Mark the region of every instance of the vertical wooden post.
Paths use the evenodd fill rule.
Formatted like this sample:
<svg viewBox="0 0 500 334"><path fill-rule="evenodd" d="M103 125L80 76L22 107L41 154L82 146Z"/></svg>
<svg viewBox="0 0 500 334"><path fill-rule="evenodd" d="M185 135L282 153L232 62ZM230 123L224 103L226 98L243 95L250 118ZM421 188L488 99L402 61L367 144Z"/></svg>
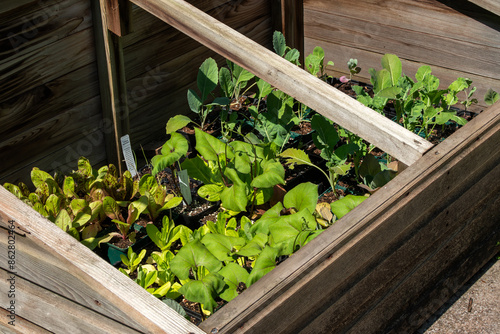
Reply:
<svg viewBox="0 0 500 334"><path fill-rule="evenodd" d="M281 0L280 17L281 15L281 30L286 38L287 45L300 51L301 56L300 61L303 65L304 53L304 32L303 28L304 24L303 0Z"/></svg>
<svg viewBox="0 0 500 334"><path fill-rule="evenodd" d="M95 38L101 97L101 102L103 110L103 121L108 162L116 163L121 174L124 170L124 164L122 157L120 140L121 136L129 132L129 114L123 53L121 37L130 31L130 4L124 0L92 0L92 4L95 32Z"/></svg>

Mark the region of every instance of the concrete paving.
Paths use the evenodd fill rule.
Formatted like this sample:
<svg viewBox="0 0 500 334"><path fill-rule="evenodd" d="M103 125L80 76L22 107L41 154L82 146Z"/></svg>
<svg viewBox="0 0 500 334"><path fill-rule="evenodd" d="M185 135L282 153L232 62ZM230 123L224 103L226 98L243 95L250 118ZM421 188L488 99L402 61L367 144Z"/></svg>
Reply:
<svg viewBox="0 0 500 334"><path fill-rule="evenodd" d="M500 254L493 259L465 285L432 317L416 332L419 334L500 334L500 260L497 259Z"/></svg>

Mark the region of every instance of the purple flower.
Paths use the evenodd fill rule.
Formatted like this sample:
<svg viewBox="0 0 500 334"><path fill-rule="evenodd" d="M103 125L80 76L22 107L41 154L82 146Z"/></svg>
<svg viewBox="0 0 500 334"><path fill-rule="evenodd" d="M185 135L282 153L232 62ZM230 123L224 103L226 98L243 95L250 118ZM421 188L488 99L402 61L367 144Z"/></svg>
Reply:
<svg viewBox="0 0 500 334"><path fill-rule="evenodd" d="M338 79L343 83L346 83L350 81L346 76L342 76Z"/></svg>

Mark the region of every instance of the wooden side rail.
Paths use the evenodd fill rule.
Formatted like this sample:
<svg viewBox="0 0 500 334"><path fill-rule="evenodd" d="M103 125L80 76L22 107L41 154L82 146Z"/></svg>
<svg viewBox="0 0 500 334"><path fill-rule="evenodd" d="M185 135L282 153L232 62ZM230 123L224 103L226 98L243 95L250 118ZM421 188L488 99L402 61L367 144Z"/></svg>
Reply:
<svg viewBox="0 0 500 334"><path fill-rule="evenodd" d="M191 5L182 0L131 0L136 4L174 27L230 60L245 68L259 77L342 126L365 139L409 166L421 157L427 150L431 148L432 144L365 106L303 70L249 39Z"/></svg>

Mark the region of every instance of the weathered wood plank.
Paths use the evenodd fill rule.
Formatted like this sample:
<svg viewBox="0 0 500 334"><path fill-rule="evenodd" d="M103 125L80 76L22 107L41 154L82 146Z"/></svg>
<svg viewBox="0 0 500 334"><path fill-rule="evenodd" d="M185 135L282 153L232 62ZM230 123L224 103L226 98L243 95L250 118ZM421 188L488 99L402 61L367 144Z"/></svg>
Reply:
<svg viewBox="0 0 500 334"><path fill-rule="evenodd" d="M0 9L0 53L0 59L4 59L41 48L65 37L91 27L92 21L89 12L89 5L88 1L80 0L67 0L65 1L31 1L27 4L18 3L17 7L6 10L4 1Z"/></svg>
<svg viewBox="0 0 500 334"><path fill-rule="evenodd" d="M99 94L97 74L94 70L94 66L84 66L74 71L50 81L5 101L0 101L0 123L2 126L0 129L0 138L4 139L26 132L47 120L95 97Z"/></svg>
<svg viewBox="0 0 500 334"><path fill-rule="evenodd" d="M188 332L203 334L204 332L138 285L131 282L129 278L104 261L87 248L22 202L4 188L0 187L0 219L5 225L8 220L13 220L23 227L23 230L32 241L45 251L40 253L41 258L46 251L59 260L60 266L65 267L67 272L71 273L74 280L78 280L92 287L111 303L117 306L130 317L132 321L144 327L148 332L159 333L184 334ZM78 330L72 328L71 332Z"/></svg>
<svg viewBox="0 0 500 334"><path fill-rule="evenodd" d="M29 157L14 168L3 171L0 175L0 184L7 182L16 184L19 182L23 182L31 187L31 182L30 173L33 167L36 167L52 174L56 171L60 171L64 173L68 173L77 168L77 162L80 156L84 156L89 159L93 167L97 169L107 163L107 157L104 149L103 130L99 129L94 131L85 132L83 138L75 142L68 144L56 151L50 151L50 154L44 154L37 160L33 160Z"/></svg>
<svg viewBox="0 0 500 334"><path fill-rule="evenodd" d="M124 54L127 74L127 78L131 79L142 75L148 71L145 67L151 67L152 58L157 62L162 63L178 59L180 61L189 61L188 53L194 49L199 47L200 43L196 41L174 28L169 26L164 23L169 28L159 33L143 39L139 42L124 48ZM267 34L267 41L266 46L271 46L272 34L269 18L269 4L262 1L246 1L233 6L226 6L209 10L207 14L219 18L226 24L252 38ZM187 73L195 73L195 79L199 65L195 67L196 71L190 71ZM152 20L153 15L147 13ZM262 33L258 30L262 28ZM210 52L206 48L206 52Z"/></svg>
<svg viewBox="0 0 500 334"><path fill-rule="evenodd" d="M408 165L415 161L433 145L342 93L336 89L301 69L292 65L287 61L240 34L181 0L168 1L134 0L134 2L173 26L196 39L220 54L251 71L256 75L349 130L360 136Z"/></svg>
<svg viewBox="0 0 500 334"><path fill-rule="evenodd" d="M105 6L108 26L107 27L110 31L117 35L121 37L126 35L130 32L131 28L131 3L125 0L105 0Z"/></svg>
<svg viewBox="0 0 500 334"><path fill-rule="evenodd" d="M0 269L0 286L3 291L8 291L10 283L8 279L14 277L15 287L15 299L9 299L7 294L0 294L0 301L3 305L7 305L11 300L15 300L15 309L17 314L29 321L39 325L50 332L59 333L66 333L69 331L72 333L97 333L101 332L108 333L140 333L139 331L131 329L109 318L105 317L78 304L72 301L62 297L42 287L20 277L9 273L3 269Z"/></svg>
<svg viewBox="0 0 500 334"><path fill-rule="evenodd" d="M497 14L495 15L500 16L500 4L498 1L494 0L468 0L471 2L491 12Z"/></svg>
<svg viewBox="0 0 500 334"><path fill-rule="evenodd" d="M424 319L419 316L410 320L411 312L418 311L410 306L414 299L418 299L418 307L440 307L437 302L420 298L424 292L436 297L446 288L440 303L482 264L499 250L491 236L500 232L495 219L500 213L498 203L500 191L498 181L500 170L500 152L495 148L500 140L500 103L477 117L463 128L427 153L423 158L400 174L381 191L376 193L314 240L243 293L241 298L235 299L200 325L206 330L217 327L221 333L256 333L271 329L278 333L309 331L316 333L346 332L355 326L363 326L385 320L384 326L379 323L371 330L391 325L390 320L417 327ZM452 283L447 275L455 273L454 263L467 259L467 252L472 256L459 271L460 279ZM464 241L464 247L455 245L468 236L476 239L470 243ZM414 285L419 288L405 296L404 289ZM471 203L472 192L478 203ZM394 302L398 296L405 299ZM308 300L306 308L303 300Z"/></svg>
<svg viewBox="0 0 500 334"><path fill-rule="evenodd" d="M102 126L99 105L99 97L95 97L75 107L60 114L43 121L24 132L11 136L7 136L4 140L0 142L0 161L2 161L2 170L7 172L11 169L16 169L49 155L50 153L63 148L71 143L76 143L76 153L82 155L90 154L95 150L99 152L102 148L93 144L90 140L86 139L88 135Z"/></svg>
<svg viewBox="0 0 500 334"><path fill-rule="evenodd" d="M155 34L163 34L165 30L172 29L169 25L137 6L132 6L132 12L133 30L128 35L124 36L123 41L125 48L133 44L141 41ZM217 19L221 19L228 7L234 7L256 5L260 2L264 3L268 0L253 0L248 3L248 0L242 4L242 1L218 0L189 0L189 2L204 12L208 12Z"/></svg>
<svg viewBox="0 0 500 334"><path fill-rule="evenodd" d="M304 61L304 21L303 0L281 0L281 6L282 4L281 10L283 29L282 31L285 37L288 46L292 48L296 48L300 52L301 56L300 60L303 65Z"/></svg>
<svg viewBox="0 0 500 334"><path fill-rule="evenodd" d="M475 44L499 48L498 39L498 32L500 23L493 14L487 13L483 10L478 11L466 0L387 0L382 3L376 0L368 0L363 2L363 6L356 6L348 0L335 0L335 7L330 0L304 0L304 9L327 13L344 17L349 17L353 20L349 26L362 26L366 23L374 22L384 26L405 27L409 33L417 33L469 42ZM378 33L378 29L367 33L362 37L367 38Z"/></svg>
<svg viewBox="0 0 500 334"><path fill-rule="evenodd" d="M74 279L65 262L61 262L55 255L48 253L41 247L28 238L24 232L17 230L20 234L15 234L16 260L15 271L16 277L34 283L50 292L63 297L87 309L97 313L115 321L122 323L129 327L145 332L145 328L131 320L129 316L121 311L118 306L111 303L98 291L84 282ZM8 225L0 217L0 244L3 249L7 249L7 243ZM0 254L1 261L0 268L9 269L8 262L7 251ZM27 314L26 319L31 319ZM43 323L37 322L42 327ZM19 304L17 298L15 304ZM23 316L23 314L18 312L17 314Z"/></svg>
<svg viewBox="0 0 500 334"><path fill-rule="evenodd" d="M26 92L45 83L49 82L82 66L93 63L95 59L91 43L89 43L92 39L92 29L86 29L38 49L17 54L6 59L0 59L0 101L4 101L10 99L15 96Z"/></svg>
<svg viewBox="0 0 500 334"><path fill-rule="evenodd" d="M12 320L8 317L12 314L4 308L0 308L0 331L4 334L14 334L19 333L17 334L32 333L47 334L51 333L43 328L38 326L23 318L17 315L16 315L14 324L16 325L14 326L8 322Z"/></svg>
<svg viewBox="0 0 500 334"><path fill-rule="evenodd" d="M363 22L351 17L339 15L335 13L327 13L306 9L305 14L305 37L329 43L355 47L371 52L383 54L393 52L402 58L447 68L454 68L464 72L486 77L500 76L500 71L493 68L500 66L500 43L495 46L489 46L457 40L455 36L440 36L430 33L421 33L417 31L408 31L407 25L394 26L396 20L383 23L370 21L368 14ZM497 33L497 40L500 40L500 29Z"/></svg>

